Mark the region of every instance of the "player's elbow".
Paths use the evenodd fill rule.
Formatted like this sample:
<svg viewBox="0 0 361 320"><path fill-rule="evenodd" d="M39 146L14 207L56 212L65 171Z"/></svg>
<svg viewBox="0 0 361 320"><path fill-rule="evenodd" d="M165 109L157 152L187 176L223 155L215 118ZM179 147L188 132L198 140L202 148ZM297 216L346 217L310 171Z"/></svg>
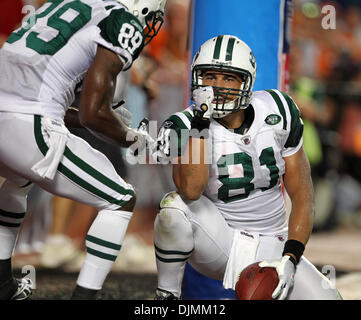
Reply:
<svg viewBox="0 0 361 320"><path fill-rule="evenodd" d="M196 192L192 190L178 190L179 193L182 197L187 199L188 200L194 201L199 199L202 193L200 192Z"/></svg>
<svg viewBox="0 0 361 320"><path fill-rule="evenodd" d="M198 200L201 196L204 190L204 185L202 184L196 184L182 183L178 189L178 192L185 198L192 201Z"/></svg>
<svg viewBox="0 0 361 320"><path fill-rule="evenodd" d="M173 168L173 180L177 188L179 194L184 198L194 201L199 199L208 183L209 174L208 173L208 167L201 166L193 166L189 167L188 165L175 165Z"/></svg>

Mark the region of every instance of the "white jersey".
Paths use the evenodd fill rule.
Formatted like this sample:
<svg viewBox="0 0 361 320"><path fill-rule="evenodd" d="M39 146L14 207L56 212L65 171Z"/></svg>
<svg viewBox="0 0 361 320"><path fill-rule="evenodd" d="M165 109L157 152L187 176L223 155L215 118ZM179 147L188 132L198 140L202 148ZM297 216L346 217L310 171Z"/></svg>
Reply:
<svg viewBox="0 0 361 320"><path fill-rule="evenodd" d="M251 121L248 131L242 133L242 127L234 130L229 130L215 120L211 119L210 130L209 147L212 151L212 159L209 170L209 180L203 194L214 203L231 227L267 234L283 234L287 229L287 219L281 185L281 178L285 172L285 163L284 158L295 153L301 148L303 141L303 125L298 108L291 98L278 90L254 91L250 106L246 109L248 116L245 122ZM192 108L190 107L184 111L174 114L164 122L158 137L158 155L160 159L169 159L181 155L187 143L193 115Z"/></svg>
<svg viewBox="0 0 361 320"><path fill-rule="evenodd" d="M74 89L83 79L94 59L98 45L104 46L117 54L124 64L123 70L128 69L144 47L144 36L142 24L117 1L87 0L49 0L27 21L27 25L13 32L0 51L0 111L36 114L58 119L63 119L66 111L74 100Z"/></svg>

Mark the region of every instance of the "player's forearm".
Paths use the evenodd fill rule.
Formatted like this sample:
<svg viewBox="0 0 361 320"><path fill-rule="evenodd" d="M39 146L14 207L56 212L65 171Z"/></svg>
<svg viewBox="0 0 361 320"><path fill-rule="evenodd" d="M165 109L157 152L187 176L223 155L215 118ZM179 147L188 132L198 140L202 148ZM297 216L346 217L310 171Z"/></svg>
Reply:
<svg viewBox="0 0 361 320"><path fill-rule="evenodd" d="M177 169L173 171L173 177L179 193L184 197L190 200L197 200L203 192L208 182L209 174L209 167L207 159L207 151L206 144L204 139L190 138L184 154L180 159L181 163L177 165Z"/></svg>
<svg viewBox="0 0 361 320"><path fill-rule="evenodd" d="M190 200L196 200L200 197L203 192L208 180L208 167L201 165L182 165L178 176L174 179L179 182L176 183L178 190L181 195Z"/></svg>
<svg viewBox="0 0 361 320"><path fill-rule="evenodd" d="M301 197L298 199L293 199L292 204L293 209L292 209L289 220L289 225L288 238L296 240L301 242L306 245L312 232L314 216L314 210L312 201L307 197Z"/></svg>
<svg viewBox="0 0 361 320"><path fill-rule="evenodd" d="M285 182L286 189L290 197L292 205L291 213L289 219L289 239L294 239L306 244L312 231L314 216L314 209L313 188L311 176L311 172L309 164L303 150L300 150L296 156L296 160L293 165L298 167L297 171L288 172L287 168Z"/></svg>
<svg viewBox="0 0 361 320"><path fill-rule="evenodd" d="M314 213L313 186L312 187L311 171L308 159L302 147L298 152L291 156L285 158L286 168L284 179L285 186L292 203L292 208L289 219L289 223L288 240L285 245L283 254L289 254L298 262L302 254L311 234L313 225Z"/></svg>
<svg viewBox="0 0 361 320"><path fill-rule="evenodd" d="M82 94L80 101L80 121L83 126L108 138L115 144L121 147L128 147L135 141L130 139L129 138L131 129L125 125L117 114L110 107L113 100L114 89L115 85L115 76L107 74L93 76L89 73L89 78L86 78L86 82L84 83L85 89Z"/></svg>
<svg viewBox="0 0 361 320"><path fill-rule="evenodd" d="M120 146L121 147L128 147L135 141L127 141L127 135L129 130L114 113L109 107L104 106L104 107L97 110L93 113L91 117L85 117L81 118L81 124L92 131L100 134L110 139L112 143ZM107 107L110 110L106 110Z"/></svg>
<svg viewBox="0 0 361 320"><path fill-rule="evenodd" d="M112 109L111 106L113 100L117 77L119 73L123 68L123 64L116 54L100 46L98 46L97 54L92 65L89 69L87 74L84 80L82 92L79 105L79 117L80 121L83 126L104 136L112 142L122 147L129 147L134 141L127 139L130 133L135 133L128 127L127 127Z"/></svg>
<svg viewBox="0 0 361 320"><path fill-rule="evenodd" d="M313 225L314 211L312 197L307 196L307 191L306 194L302 194L292 198L292 210L289 218L289 222L288 241L286 242L283 254L289 255L294 258L296 262L298 262L303 252L311 234Z"/></svg>
<svg viewBox="0 0 361 320"><path fill-rule="evenodd" d="M113 143L122 147L128 147L134 143L134 130L126 126L122 121L119 116L108 107L103 108L99 109L90 122L85 122L84 125L89 129L96 132L101 134L115 142Z"/></svg>

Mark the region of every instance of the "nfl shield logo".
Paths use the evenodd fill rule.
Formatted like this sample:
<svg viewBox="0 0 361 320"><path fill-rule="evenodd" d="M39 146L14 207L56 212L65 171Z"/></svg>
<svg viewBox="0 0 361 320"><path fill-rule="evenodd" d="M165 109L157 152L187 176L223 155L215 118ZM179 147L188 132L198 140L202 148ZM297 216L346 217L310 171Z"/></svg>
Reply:
<svg viewBox="0 0 361 320"><path fill-rule="evenodd" d="M242 144L249 145L251 142L251 137L250 136L246 136L244 137L243 137L241 141L244 143Z"/></svg>

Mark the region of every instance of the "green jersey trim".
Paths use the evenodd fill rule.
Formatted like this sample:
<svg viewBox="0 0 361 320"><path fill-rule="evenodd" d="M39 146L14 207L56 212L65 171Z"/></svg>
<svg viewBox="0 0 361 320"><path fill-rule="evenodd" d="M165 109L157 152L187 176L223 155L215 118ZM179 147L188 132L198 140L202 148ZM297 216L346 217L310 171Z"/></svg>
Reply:
<svg viewBox="0 0 361 320"><path fill-rule="evenodd" d="M287 121L286 112L283 104L281 100L275 91L271 90L266 90L272 97L276 103L280 112L281 115L283 119L283 129L286 130L287 130Z"/></svg>
<svg viewBox="0 0 361 320"><path fill-rule="evenodd" d="M285 147L285 148L292 147L296 147L299 143L302 137L303 133L303 125L302 121L300 117L300 113L299 109L292 99L293 98L289 97L286 93L281 92L287 103L291 117L291 124L290 133L286 142Z"/></svg>
<svg viewBox="0 0 361 320"><path fill-rule="evenodd" d="M280 95L277 94L275 90L266 90L272 97L276 103L283 119L283 129L287 131L288 123L290 124L289 130L289 134L284 146L286 148L297 147L302 137L303 133L303 123L300 117L300 113L299 109L290 96L280 91L279 90ZM283 103L281 99L281 95L286 102L287 103ZM286 110L290 113L287 119L287 114Z"/></svg>
<svg viewBox="0 0 361 320"><path fill-rule="evenodd" d="M168 118L162 125L159 131L158 136L158 145L163 146L168 146L163 149L163 153L167 156L171 156L173 157L182 155L188 142L191 123L193 116L191 112L187 110L175 113Z"/></svg>
<svg viewBox="0 0 361 320"><path fill-rule="evenodd" d="M47 26L58 31L58 33L53 38L46 41L40 38L39 37L39 33L34 30L31 25L33 21L29 18L26 22L27 26L22 28L17 31L12 33L8 39L7 42L11 44L21 39L27 32L30 28L31 32L26 35L26 47L33 50L41 55L49 55L53 56L65 46L74 34L84 27L92 18L92 7L80 1L74 1L66 3L62 7L57 7L62 4L64 0L49 0L47 3L51 5L43 12L32 17L35 19L34 23L37 23L38 19L45 17L49 15L47 22ZM78 13L77 14L72 21L67 21L61 18L68 10L72 10ZM56 12L52 12L57 8Z"/></svg>
<svg viewBox="0 0 361 320"><path fill-rule="evenodd" d="M116 6L114 5L109 5L104 8L107 10L107 11L112 9Z"/></svg>
<svg viewBox="0 0 361 320"><path fill-rule="evenodd" d="M144 47L144 33L142 25L136 17L124 9L124 8L112 10L109 15L98 24L100 31L100 36L107 42L111 44L115 47L129 52L133 59L133 61L138 57ZM121 56L128 61L129 59L124 55Z"/></svg>
<svg viewBox="0 0 361 320"><path fill-rule="evenodd" d="M173 122L173 125L169 128L172 129L176 132L177 136L177 141L174 141L174 139L175 138L171 139L170 143L171 147L173 147L177 145L178 151L178 156L182 155L186 146L188 142L190 126L191 117L190 113L185 111L180 114L175 114L170 117L169 120ZM180 116L183 114L189 122L189 128ZM183 133L187 132L187 135Z"/></svg>
<svg viewBox="0 0 361 320"><path fill-rule="evenodd" d="M174 123L173 124L170 128L176 130L184 129L188 129L188 127L186 125L178 115L173 115L166 121L170 121Z"/></svg>
<svg viewBox="0 0 361 320"><path fill-rule="evenodd" d="M192 116L191 113L187 111L183 111L182 113L186 116L190 123L191 122L193 118L193 114Z"/></svg>

